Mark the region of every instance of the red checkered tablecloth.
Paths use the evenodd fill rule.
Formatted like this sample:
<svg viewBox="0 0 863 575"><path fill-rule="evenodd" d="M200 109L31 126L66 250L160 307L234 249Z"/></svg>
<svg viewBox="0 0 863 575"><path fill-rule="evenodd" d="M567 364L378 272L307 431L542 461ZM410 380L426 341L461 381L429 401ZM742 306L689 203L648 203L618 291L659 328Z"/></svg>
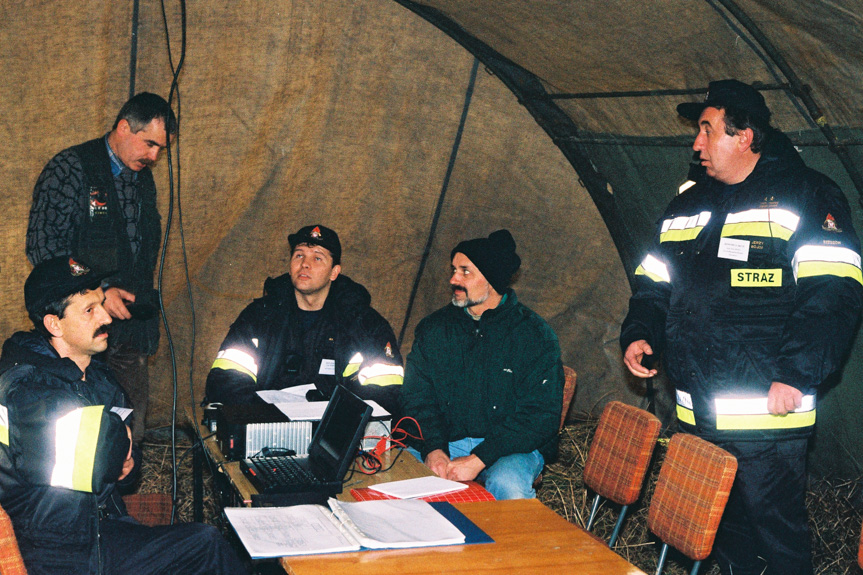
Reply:
<svg viewBox="0 0 863 575"><path fill-rule="evenodd" d="M465 483L469 486L462 490L418 498L428 502L444 501L452 503L490 501L496 500L491 493L486 490L483 486L474 481L469 481ZM358 501L376 500L385 499L396 499L396 498L368 488L358 488L356 489L351 489L351 495Z"/></svg>

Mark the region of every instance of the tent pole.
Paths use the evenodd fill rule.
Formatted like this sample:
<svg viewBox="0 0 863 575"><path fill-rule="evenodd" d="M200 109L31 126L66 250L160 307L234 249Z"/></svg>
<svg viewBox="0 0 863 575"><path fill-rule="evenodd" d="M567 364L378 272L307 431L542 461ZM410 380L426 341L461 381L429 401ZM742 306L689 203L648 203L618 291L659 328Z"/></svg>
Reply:
<svg viewBox="0 0 863 575"><path fill-rule="evenodd" d="M139 0L133 0L131 40L130 51L129 78L129 100L135 95L136 85L137 52L138 44L139 12Z"/></svg>
<svg viewBox="0 0 863 575"><path fill-rule="evenodd" d="M408 0L394 0L398 3L422 17L448 35L461 45L505 84L513 93L562 152L578 175L580 184L587 190L606 226L618 252L631 288L634 292L634 270L639 257L639 249L617 206L615 197L609 188L607 180L595 168L582 144L566 139L578 131L571 118L563 112L555 102L543 97L548 94L540 79L471 35L455 22L436 9Z"/></svg>
<svg viewBox="0 0 863 575"><path fill-rule="evenodd" d="M423 272L427 262L435 236L437 226L446 194L457 156L476 82L479 63L478 59L474 58L465 95L462 113L445 174L426 243L409 298L402 326L399 333L397 343L401 347L411 315L413 306Z"/></svg>

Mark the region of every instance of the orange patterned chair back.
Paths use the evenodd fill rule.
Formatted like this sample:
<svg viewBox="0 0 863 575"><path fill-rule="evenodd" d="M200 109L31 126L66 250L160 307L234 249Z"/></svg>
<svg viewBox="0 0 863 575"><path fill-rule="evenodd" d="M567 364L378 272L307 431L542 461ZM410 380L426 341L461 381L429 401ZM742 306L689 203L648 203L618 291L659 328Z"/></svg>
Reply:
<svg viewBox="0 0 863 575"><path fill-rule="evenodd" d="M577 375L574 369L567 366L563 366L564 376L565 376L562 406L562 411L559 429L564 427L566 419L576 388L576 381Z"/></svg>
<svg viewBox="0 0 863 575"><path fill-rule="evenodd" d="M672 437L649 508L648 527L664 543L673 547L691 559L700 562L710 554L721 517L728 499L737 469L737 459L724 450L694 435L679 433Z"/></svg>
<svg viewBox="0 0 863 575"><path fill-rule="evenodd" d="M621 505L630 505L638 499L642 485L661 427L661 421L647 411L616 401L607 403L601 416L587 456L583 477L585 484L598 494Z"/></svg>
<svg viewBox="0 0 863 575"><path fill-rule="evenodd" d="M861 530L861 535L858 549L857 562L861 569L863 569L863 530Z"/></svg>
<svg viewBox="0 0 863 575"><path fill-rule="evenodd" d="M123 495L123 500L129 514L140 523L149 526L166 525L170 524L172 505L171 497L166 494L160 493L152 493L140 494ZM1 571L0 575L4 575Z"/></svg>
<svg viewBox="0 0 863 575"><path fill-rule="evenodd" d="M5 575L26 575L27 572L22 558L9 516L1 507L0 509L0 574Z"/></svg>

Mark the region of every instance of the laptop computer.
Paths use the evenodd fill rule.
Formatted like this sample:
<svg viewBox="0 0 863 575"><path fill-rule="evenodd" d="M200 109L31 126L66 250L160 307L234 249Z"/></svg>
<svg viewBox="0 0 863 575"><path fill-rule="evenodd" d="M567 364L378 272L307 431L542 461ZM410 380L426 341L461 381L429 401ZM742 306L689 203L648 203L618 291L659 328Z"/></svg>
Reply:
<svg viewBox="0 0 863 575"><path fill-rule="evenodd" d="M315 493L327 496L341 493L343 480L357 452L359 444L372 413L372 407L346 388L337 385L309 446L308 456L250 457L241 460L241 468L254 487L262 494L297 493Z"/></svg>

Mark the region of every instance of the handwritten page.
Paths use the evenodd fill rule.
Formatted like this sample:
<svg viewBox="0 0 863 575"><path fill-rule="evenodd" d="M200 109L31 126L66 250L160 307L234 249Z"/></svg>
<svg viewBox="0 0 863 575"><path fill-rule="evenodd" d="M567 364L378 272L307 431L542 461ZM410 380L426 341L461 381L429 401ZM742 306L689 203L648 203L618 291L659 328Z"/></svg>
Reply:
<svg viewBox="0 0 863 575"><path fill-rule="evenodd" d="M331 498L329 504L335 516L363 547L371 549L404 548L457 544L466 542L464 534L427 502L415 499L399 500L382 500L358 502L340 502Z"/></svg>
<svg viewBox="0 0 863 575"><path fill-rule="evenodd" d="M289 507L259 508L224 508L226 515L241 541L253 559L270 558L291 555L352 551L360 549L359 544L344 532L331 512L323 506L315 505L300 505Z"/></svg>
<svg viewBox="0 0 863 575"><path fill-rule="evenodd" d="M464 483L449 480L435 476L422 477L397 481L387 482L369 486L369 489L401 499L416 498L452 492L465 489L469 486Z"/></svg>

